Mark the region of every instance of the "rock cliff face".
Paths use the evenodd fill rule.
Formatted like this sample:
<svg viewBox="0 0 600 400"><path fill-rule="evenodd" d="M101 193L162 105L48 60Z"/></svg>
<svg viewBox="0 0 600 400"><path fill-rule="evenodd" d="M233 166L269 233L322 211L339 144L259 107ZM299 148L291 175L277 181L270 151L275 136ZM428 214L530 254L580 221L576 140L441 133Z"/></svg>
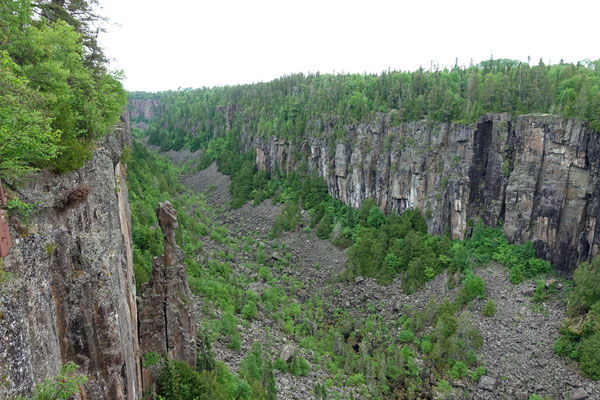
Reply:
<svg viewBox="0 0 600 400"><path fill-rule="evenodd" d="M332 117L309 124L310 128L300 138L288 139L261 136L249 128L258 117L245 115L242 108L234 106L218 106L219 118L210 122L228 130L236 118L241 119L242 135L242 150L256 153L257 168L272 172L304 168L323 177L327 183L330 194L357 209L366 198L375 198L382 209L388 212L419 208L427 216L430 233L437 234L448 232L455 238L462 238L469 233L470 224L480 218L488 225L501 225L509 240L518 244L531 239L538 253L566 272L573 270L577 263L597 255L600 249L600 228L596 223L600 210L600 136L584 125L552 115L523 115L515 118L507 114L487 114L478 123L469 125L427 122L423 121L394 125L389 114L378 113L371 120L355 125L346 125L340 133L336 118ZM139 100L144 103L130 105L140 110L151 106L152 100Z"/></svg>
<svg viewBox="0 0 600 400"><path fill-rule="evenodd" d="M81 392L81 397L91 399L138 399L141 394L135 289L132 255L128 193L125 183L125 167L119 162L123 149L129 142L129 133L124 123L99 144L92 158L79 170L60 176L47 171L39 172L16 191L23 201L37 204L37 211L21 224L12 224L13 249L3 260L2 269L11 275L0 284L0 398L29 393L40 380L56 375L63 363L72 361L80 366L79 373L87 375L89 380Z"/></svg>
<svg viewBox="0 0 600 400"><path fill-rule="evenodd" d="M320 123L318 128L296 141L260 136L245 130L242 136L243 150L255 152L257 168L271 172L293 170L303 165L326 180L330 193L353 207L359 207L366 198L375 198L382 209L388 212L417 208L425 212L431 234L450 232L454 238L464 238L472 222L481 217L485 223L495 226L500 224L511 242L532 241L539 254L566 271L572 270L578 262L598 254L600 242L599 229L596 225L600 202L600 136L583 125L551 115L523 115L513 119L507 114L492 114L483 116L479 123L468 125L420 122L406 123L394 126L388 114L378 114L371 122L346 126L342 141L334 141L335 117Z"/></svg>
<svg viewBox="0 0 600 400"><path fill-rule="evenodd" d="M185 255L175 242L175 231L178 225L175 211L169 201L159 204L156 212L159 224L165 236L164 253L162 259L154 258L153 273L150 281L144 284L139 302L139 336L142 355L148 352L155 352L161 355L167 355L171 358L184 361L194 368L196 363L196 348L197 326L193 309L192 293L189 289L184 261ZM151 386L154 380L152 376L144 371L144 389Z"/></svg>
<svg viewBox="0 0 600 400"><path fill-rule="evenodd" d="M133 99L129 100L127 109L129 115L132 120L142 120L149 121L155 118L159 109L159 101L152 99L141 99L137 100Z"/></svg>

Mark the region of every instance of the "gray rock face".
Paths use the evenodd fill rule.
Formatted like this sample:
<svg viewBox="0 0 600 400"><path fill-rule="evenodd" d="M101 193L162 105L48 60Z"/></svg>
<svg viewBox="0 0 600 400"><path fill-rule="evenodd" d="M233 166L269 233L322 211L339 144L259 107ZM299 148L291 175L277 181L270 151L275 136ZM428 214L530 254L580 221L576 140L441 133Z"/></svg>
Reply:
<svg viewBox="0 0 600 400"><path fill-rule="evenodd" d="M164 253L162 259L154 258L153 273L150 281L142 286L141 295L138 306L139 316L139 337L142 357L146 352L155 352L161 355L167 355L171 358L184 361L195 368L196 360L196 349L197 327L193 306L192 295L189 289L184 261L185 255L175 242L175 231L178 225L175 210L168 201L159 204L156 212L159 224L165 236ZM144 371L144 388L149 387L154 383L154 377Z"/></svg>
<svg viewBox="0 0 600 400"><path fill-rule="evenodd" d="M128 113L133 120L142 119L148 121L154 119L159 108L159 101L154 99L131 99L128 103Z"/></svg>
<svg viewBox="0 0 600 400"><path fill-rule="evenodd" d="M64 362L72 361L80 366L79 372L90 378L80 394L84 399L136 399L141 397L141 379L139 365L135 292L128 195L125 183L125 166L119 162L124 146L128 145L129 134L124 124L99 144L92 158L79 170L60 176L47 171L39 172L17 190L18 196L24 201L37 204L37 212L30 216L29 225L12 221L13 250L3 259L2 267L11 276L0 285L0 375L7 384L0 390L0 398L29 393L44 378L56 375Z"/></svg>
<svg viewBox="0 0 600 400"><path fill-rule="evenodd" d="M478 124L466 125L422 121L393 125L389 114L378 113L371 122L346 126L342 142L335 140L336 119L332 117L314 124L304 136L295 140L260 136L245 128L242 139L243 150L256 153L257 168L271 172L293 170L302 164L326 180L331 195L356 208L367 198L375 198L383 210L401 212L408 208L418 208L428 215L429 230L433 235L448 232L455 238L463 238L468 231L468 221L482 218L485 223L493 226L501 225L510 242L532 241L538 253L565 270L572 270L577 263L598 254L600 242L600 227L596 224L600 203L600 136L583 125L551 115L523 115L513 119L507 114L491 114L483 116Z"/></svg>

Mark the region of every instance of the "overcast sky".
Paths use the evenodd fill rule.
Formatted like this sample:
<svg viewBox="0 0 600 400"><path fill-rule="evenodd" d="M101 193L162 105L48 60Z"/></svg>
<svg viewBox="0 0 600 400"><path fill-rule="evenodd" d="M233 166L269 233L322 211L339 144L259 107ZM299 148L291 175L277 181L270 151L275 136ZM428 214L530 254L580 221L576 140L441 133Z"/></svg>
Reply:
<svg viewBox="0 0 600 400"><path fill-rule="evenodd" d="M126 90L154 91L193 87L229 85L270 80L286 74L301 72L380 72L388 69L413 70L421 66L428 69L433 62L452 67L457 57L460 65L468 65L471 59L476 63L489 58L510 58L526 61L529 55L534 64L542 57L546 63L559 61L574 62L586 59L600 59L600 30L597 22L600 10L597 0L582 0L427 1L375 0L364 1L310 0L298 1L228 0L100 0L103 14L113 22L100 40L114 68L124 70Z"/></svg>

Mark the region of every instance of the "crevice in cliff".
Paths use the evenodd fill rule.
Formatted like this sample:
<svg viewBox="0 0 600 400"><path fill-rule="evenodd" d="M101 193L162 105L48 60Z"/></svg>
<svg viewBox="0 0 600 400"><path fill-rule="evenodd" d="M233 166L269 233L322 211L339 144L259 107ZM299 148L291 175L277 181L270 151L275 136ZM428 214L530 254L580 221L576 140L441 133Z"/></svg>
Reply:
<svg viewBox="0 0 600 400"><path fill-rule="evenodd" d="M469 204L481 203L483 196L483 189L487 173L489 154L492 139L493 125L493 120L486 120L477 124L477 128L473 136L473 156L472 163L469 169L469 179L470 183L469 198Z"/></svg>
<svg viewBox="0 0 600 400"><path fill-rule="evenodd" d="M546 143L547 139L546 134L547 129L542 129L542 148L539 165L533 197L533 204L539 204L542 190L541 189L543 182L543 177L545 168L546 148ZM534 206L531 211L529 218L529 222L528 239L531 240L533 236L533 230L535 226L535 221L536 215ZM557 222L560 221L560 214L563 207L565 203L563 203L560 208ZM565 184L566 186L568 183L568 178Z"/></svg>
<svg viewBox="0 0 600 400"><path fill-rule="evenodd" d="M599 210L595 200L590 200L586 214L588 221L582 219L578 228L574 219L567 219L569 235L555 236L557 209L561 203L556 193L564 191L563 180L566 176L565 164L553 162L562 155L567 162L571 157L578 167L587 170L595 183L598 178L600 142L589 138L586 127L569 120L570 137L563 137L563 121L556 117L536 114L512 117L508 114L486 114L475 124L468 125L452 124L448 125L419 121L392 126L382 113L356 125L344 127L345 138L332 143L334 124L327 121L304 134L298 159L306 158L309 172L319 173L325 180L330 194L357 209L368 197L374 197L385 212L403 212L407 207L433 211L428 221L430 234L449 232L457 238L462 236L467 224L481 217L484 223L495 226L500 224L510 243L521 243L536 236L539 245L546 246L549 258L561 268L570 269L575 265L560 257L561 246L576 239L580 254L586 239L595 250L600 240L600 224L595 224ZM278 152L272 144L280 139L265 137L256 137L244 130L242 151L256 150L259 169L269 169ZM547 236L534 230L536 221L543 223L544 219L551 221ZM335 143L348 147L331 151ZM291 161L287 167L291 170L300 166ZM579 238L572 237L579 228ZM547 181L554 176L558 181Z"/></svg>
<svg viewBox="0 0 600 400"><path fill-rule="evenodd" d="M588 226L588 216L590 205L590 200L592 196L588 190L585 196L585 206L583 207L582 216L579 222L578 227L579 236L578 239L579 246L578 247L578 258L582 258L582 253L586 259L591 253L592 244L588 241L590 230ZM583 149L590 149L591 145L592 136L589 131L585 131ZM589 155L588 151L585 151L584 160L585 170L592 171ZM593 132L594 138L597 138L597 134ZM596 236L595 234L593 240L595 243Z"/></svg>
<svg viewBox="0 0 600 400"><path fill-rule="evenodd" d="M511 120L507 120L507 135L505 147L505 161L503 162L508 162L508 167L507 172L503 180L502 185L502 198L500 210L498 217L498 221L504 221L506 212L506 190L514 167L515 147L515 140L516 134L513 128L513 124Z"/></svg>
<svg viewBox="0 0 600 400"><path fill-rule="evenodd" d="M167 274L166 269L167 271L168 266L164 265L163 274L163 282L164 288L163 297L162 302L163 300L163 309L164 329L166 352L168 357L171 347L169 335L168 312L168 293L167 278Z"/></svg>

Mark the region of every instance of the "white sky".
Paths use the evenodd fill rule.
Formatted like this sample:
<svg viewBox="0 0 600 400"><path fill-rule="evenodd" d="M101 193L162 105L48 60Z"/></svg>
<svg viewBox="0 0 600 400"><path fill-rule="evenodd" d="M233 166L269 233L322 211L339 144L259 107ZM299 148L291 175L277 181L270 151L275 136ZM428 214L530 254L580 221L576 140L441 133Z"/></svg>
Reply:
<svg viewBox="0 0 600 400"><path fill-rule="evenodd" d="M433 61L442 65L453 66L457 57L460 65L468 65L471 59L476 63L491 58L510 58L537 63L541 56L545 62L574 62L586 59L600 59L600 30L597 23L600 12L600 3L596 0L522 0L470 1L458 0L432 1L372 0L368 1L308 0L299 1L235 0L100 0L103 14L113 22L100 40L108 57L113 59L112 68L124 70L126 75L125 86L127 90L155 91L191 87L215 86L266 81L295 72L380 72L389 68L399 70L413 70L421 66L428 69Z"/></svg>

